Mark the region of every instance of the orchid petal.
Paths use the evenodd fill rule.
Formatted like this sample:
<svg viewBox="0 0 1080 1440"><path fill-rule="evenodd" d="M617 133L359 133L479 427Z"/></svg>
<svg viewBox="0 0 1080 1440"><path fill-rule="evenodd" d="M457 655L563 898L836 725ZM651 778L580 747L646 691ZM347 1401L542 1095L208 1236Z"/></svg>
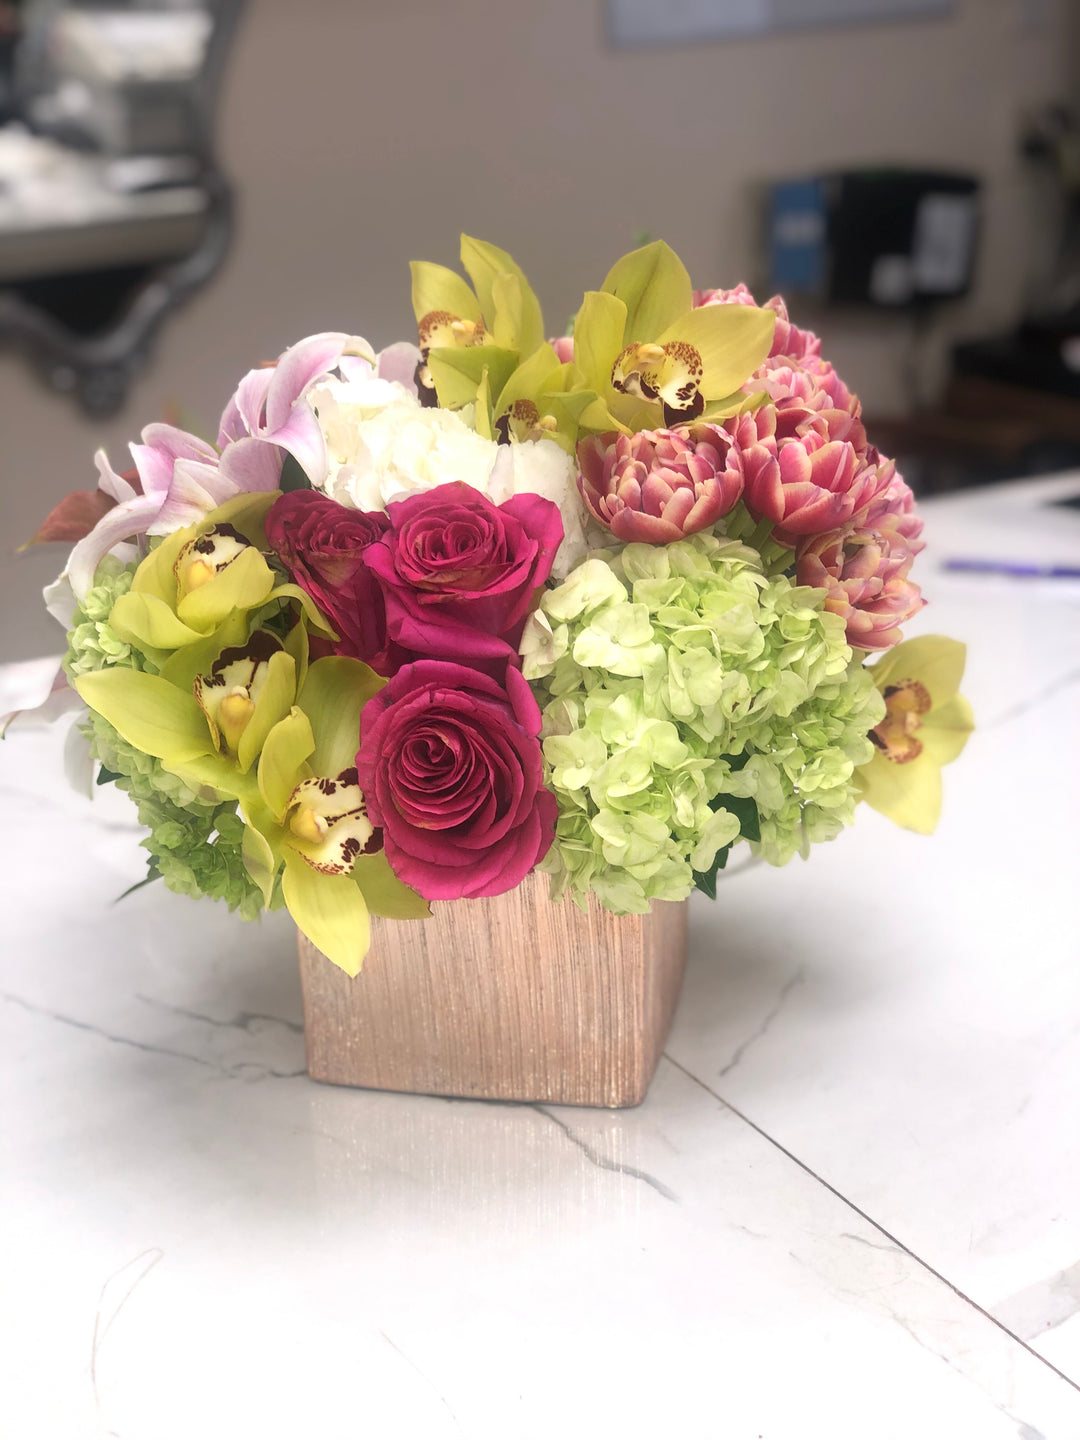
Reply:
<svg viewBox="0 0 1080 1440"><path fill-rule="evenodd" d="M146 754L168 762L181 764L210 753L213 747L205 716L193 696L178 689L159 676L118 667L80 675L74 682L74 687L90 707L103 716L127 742Z"/></svg>
<svg viewBox="0 0 1080 1440"><path fill-rule="evenodd" d="M268 662L266 678L255 701L254 710L241 735L237 751L237 762L242 772L247 772L260 752L271 730L289 714L296 694L296 664L292 656L282 650L273 654Z"/></svg>
<svg viewBox="0 0 1080 1440"><path fill-rule="evenodd" d="M169 491L153 524L147 527L147 533L153 535L167 535L178 529L200 522L215 508L236 494L239 487L230 479L221 475L218 469L202 462L180 460L175 463Z"/></svg>
<svg viewBox="0 0 1080 1440"><path fill-rule="evenodd" d="M359 856L352 871L352 878L359 887L371 913L382 917L404 920L429 918L431 914L430 906L426 900L397 877L390 865L383 849L372 854Z"/></svg>
<svg viewBox="0 0 1080 1440"><path fill-rule="evenodd" d="M309 718L301 709L294 707L287 716L271 729L263 745L257 769L258 788L263 801L279 824L284 815L291 794L305 773L307 760L314 748L315 743Z"/></svg>
<svg viewBox="0 0 1080 1440"><path fill-rule="evenodd" d="M316 661L310 667L298 704L310 720L315 743L311 758L312 767L318 775L334 776L355 765L360 741L360 719L364 704L388 682L361 662L345 657L328 657Z"/></svg>
<svg viewBox="0 0 1080 1440"><path fill-rule="evenodd" d="M370 922L367 906L357 884L350 877L321 875L297 854L286 852L283 879L283 892L286 904L295 923L313 945L349 975L357 975L370 945Z"/></svg>

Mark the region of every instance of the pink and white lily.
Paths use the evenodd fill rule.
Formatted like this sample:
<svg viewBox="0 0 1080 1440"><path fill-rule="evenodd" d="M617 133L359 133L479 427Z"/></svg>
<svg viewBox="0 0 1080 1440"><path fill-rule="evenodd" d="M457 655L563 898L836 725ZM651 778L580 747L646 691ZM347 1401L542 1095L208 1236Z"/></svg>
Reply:
<svg viewBox="0 0 1080 1440"><path fill-rule="evenodd" d="M131 444L135 472L117 473L102 450L94 457L99 473L98 493L113 502L89 532L74 545L63 577L77 601L85 596L103 557L122 543L147 535L163 535L195 522L237 493L278 489L285 455L292 454L314 485L324 481L329 470L326 444L317 418L306 398L313 385L340 366L378 375L381 362L393 378L415 364L415 346L392 346L377 357L366 341L339 331L313 335L286 350L275 365L250 371L240 383L222 415L217 446L173 426L154 423L143 430L140 444Z"/></svg>

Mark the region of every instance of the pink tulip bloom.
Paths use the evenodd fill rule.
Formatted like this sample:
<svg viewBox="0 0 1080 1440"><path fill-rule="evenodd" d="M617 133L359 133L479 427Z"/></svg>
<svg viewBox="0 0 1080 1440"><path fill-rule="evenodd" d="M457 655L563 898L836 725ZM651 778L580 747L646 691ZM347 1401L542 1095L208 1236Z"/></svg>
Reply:
<svg viewBox="0 0 1080 1440"><path fill-rule="evenodd" d="M738 449L727 431L709 424L695 424L671 430L643 431L633 436L593 436L578 444L579 488L590 513L620 540L664 544L709 527L733 508L743 491L743 478Z"/></svg>
<svg viewBox="0 0 1080 1440"><path fill-rule="evenodd" d="M800 545L797 554L797 582L828 591L825 609L841 616L845 621L847 642L853 647L865 650L888 649L903 637L899 627L925 606L919 587L907 579L915 555L900 532L886 522L878 529L851 528L813 537Z"/></svg>

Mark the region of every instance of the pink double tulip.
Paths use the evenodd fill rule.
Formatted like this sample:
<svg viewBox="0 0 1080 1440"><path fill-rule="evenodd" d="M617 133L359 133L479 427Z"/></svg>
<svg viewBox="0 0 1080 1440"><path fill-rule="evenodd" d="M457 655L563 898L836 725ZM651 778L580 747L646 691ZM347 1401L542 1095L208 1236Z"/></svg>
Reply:
<svg viewBox="0 0 1080 1440"><path fill-rule="evenodd" d="M737 444L725 429L709 424L694 424L669 430L643 431L632 436L593 436L578 444L579 488L590 513L621 541L666 544L711 526L734 507L743 490L743 477Z"/></svg>
<svg viewBox="0 0 1080 1440"><path fill-rule="evenodd" d="M827 591L826 609L844 618L848 644L863 650L888 649L902 638L900 627L925 605L919 587L907 579L915 553L908 545L901 531L886 516L876 529L853 527L809 538L797 550L797 582Z"/></svg>

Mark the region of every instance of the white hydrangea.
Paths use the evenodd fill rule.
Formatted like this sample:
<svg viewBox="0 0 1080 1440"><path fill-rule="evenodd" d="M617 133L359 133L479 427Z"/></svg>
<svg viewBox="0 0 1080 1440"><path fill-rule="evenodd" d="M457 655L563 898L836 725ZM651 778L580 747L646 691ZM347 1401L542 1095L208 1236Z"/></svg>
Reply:
<svg viewBox="0 0 1080 1440"><path fill-rule="evenodd" d="M382 510L390 503L453 481L463 481L499 504L519 493L536 493L559 506L565 538L554 561L553 576L561 580L575 568L590 547L586 531L588 515L578 492L574 459L552 440L543 439L502 446L481 437L468 422L472 415L422 405L403 385L364 374L345 380L328 380L308 393L327 443L329 470L323 489L332 498L346 506L367 511Z"/></svg>

